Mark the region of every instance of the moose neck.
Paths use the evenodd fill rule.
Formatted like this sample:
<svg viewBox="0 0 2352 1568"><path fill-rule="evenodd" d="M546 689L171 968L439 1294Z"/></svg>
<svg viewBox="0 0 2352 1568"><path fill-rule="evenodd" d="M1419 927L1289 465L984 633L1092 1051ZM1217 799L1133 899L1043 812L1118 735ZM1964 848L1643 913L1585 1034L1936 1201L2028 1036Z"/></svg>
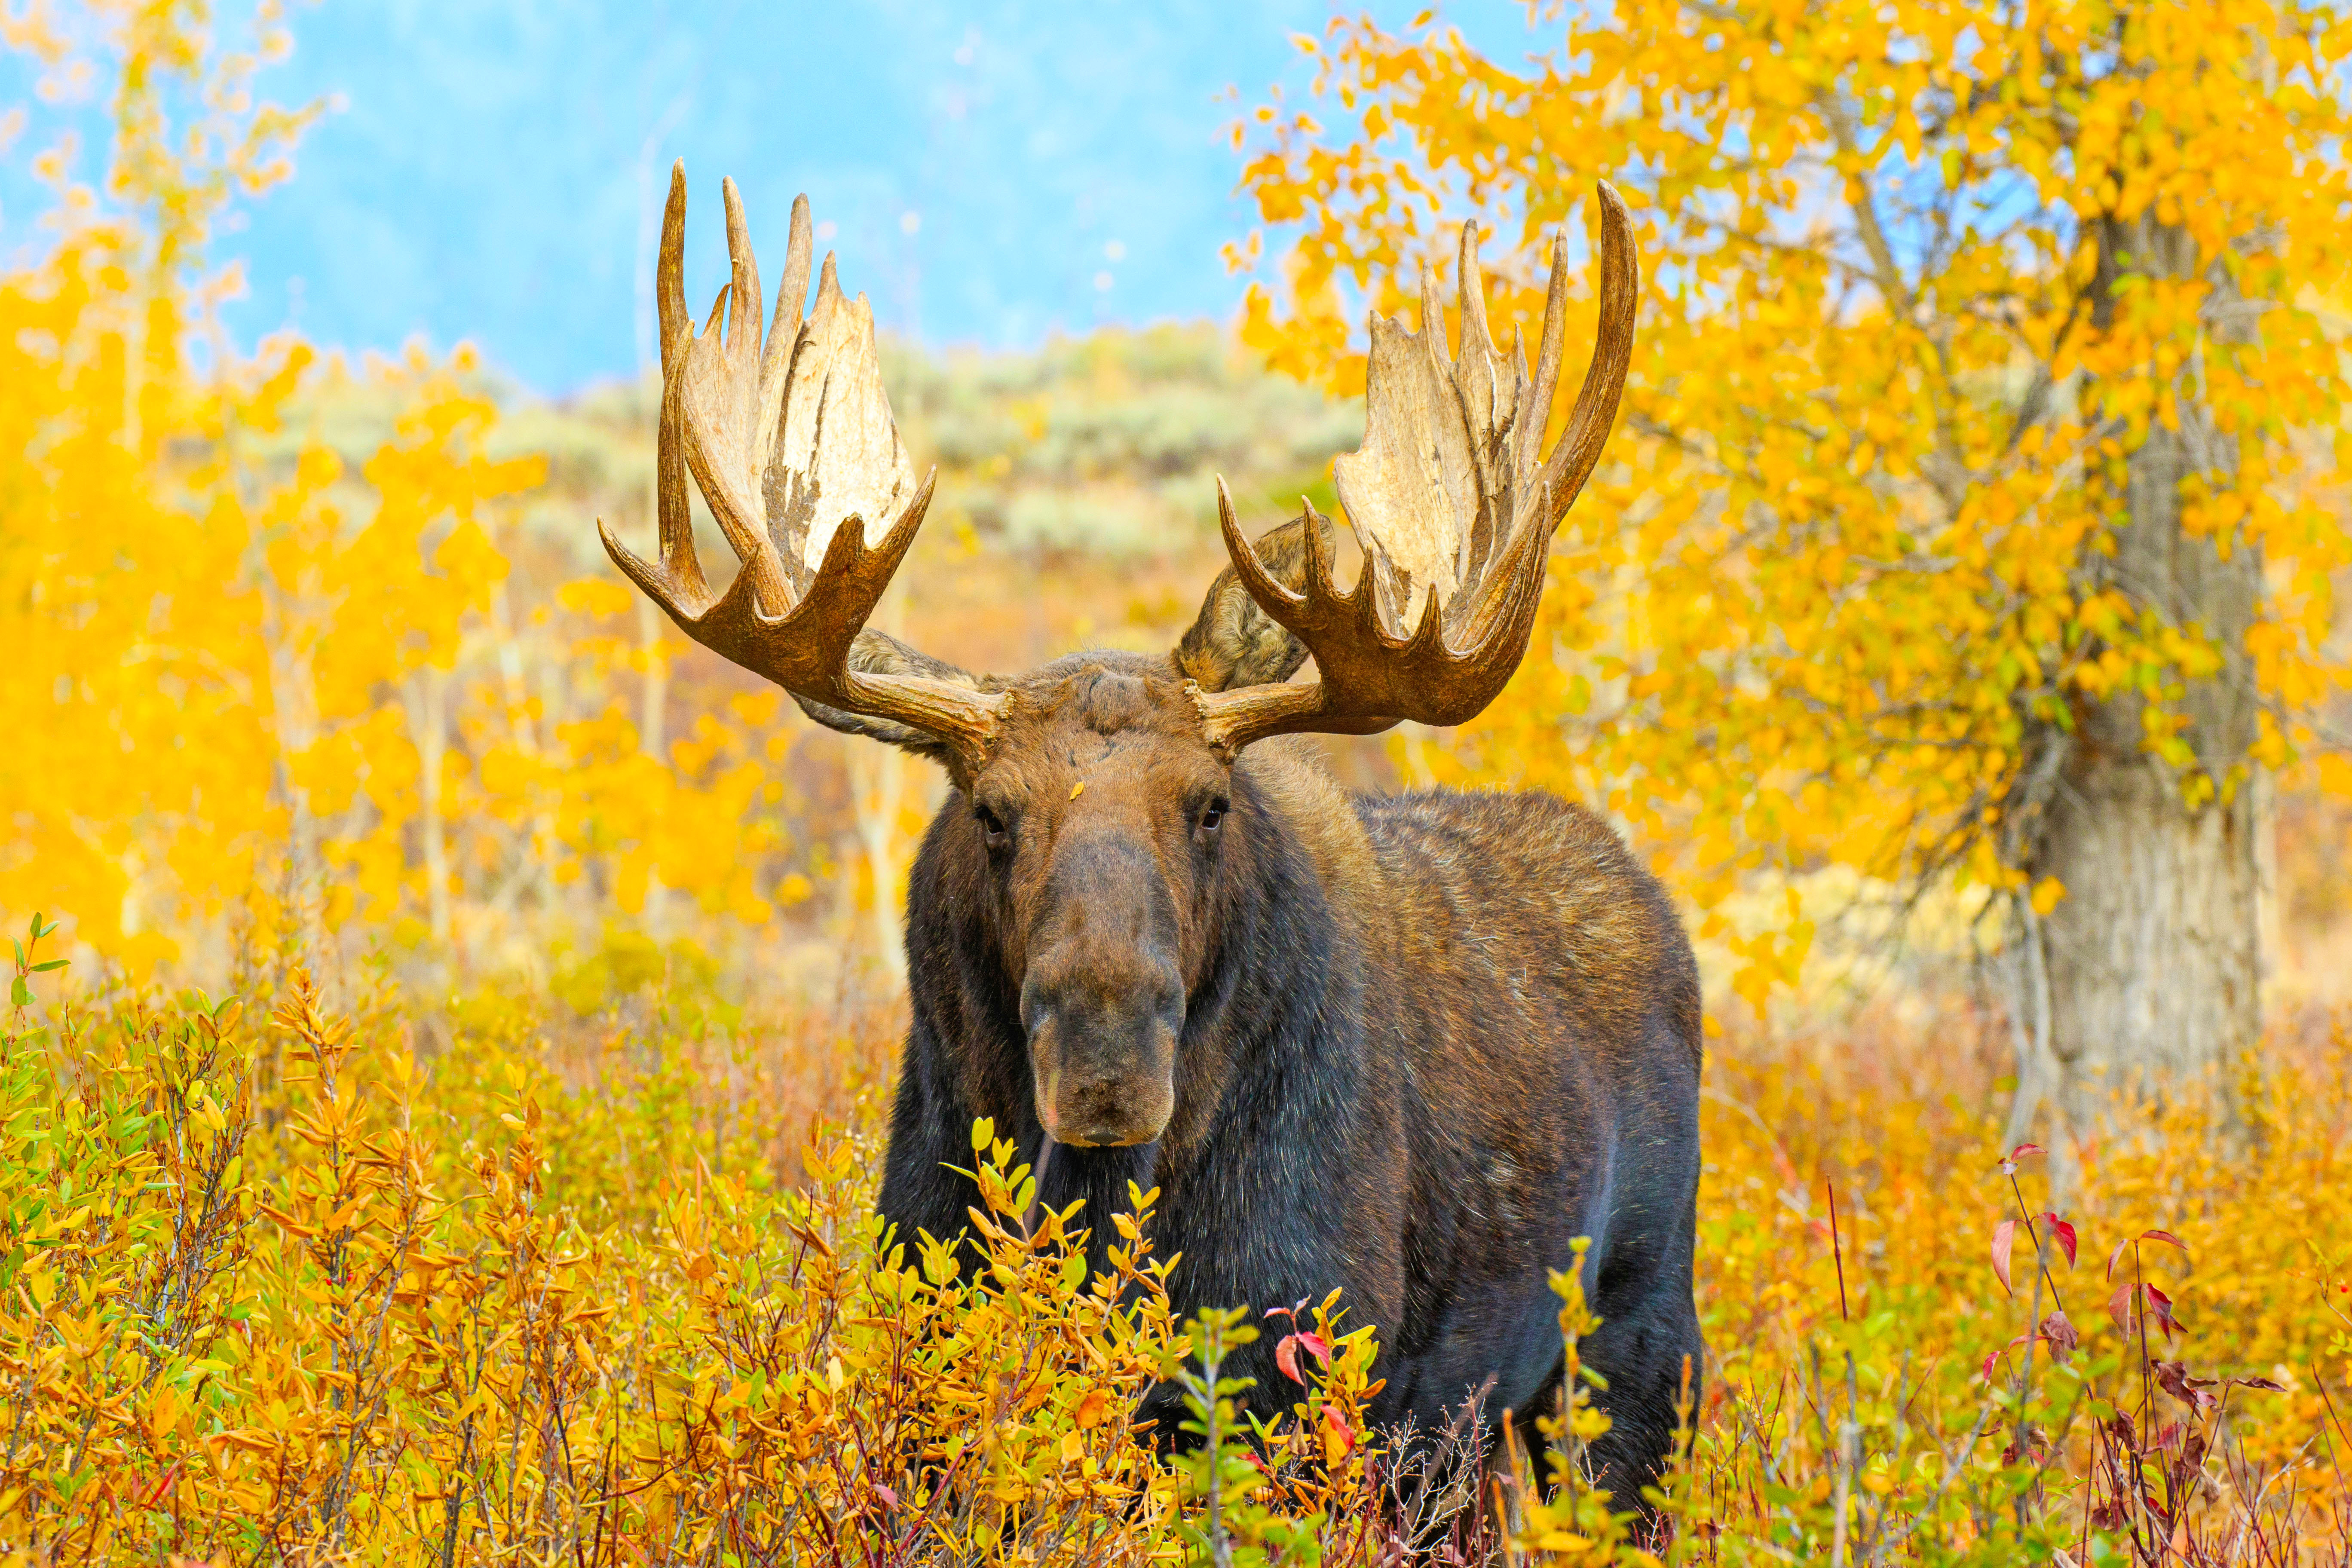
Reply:
<svg viewBox="0 0 2352 1568"><path fill-rule="evenodd" d="M1352 807L1335 787L1300 789L1301 784L1325 784L1318 772L1301 780L1295 762L1277 756L1236 770L1234 800L1247 830L1226 880L1210 961L1189 1003L1174 1116L1163 1142L1162 1174L1213 1155L1223 1131L1237 1116L1263 1121L1276 1116L1305 1060L1356 1048L1362 957L1345 874L1360 858L1349 853L1346 840L1361 837Z"/></svg>

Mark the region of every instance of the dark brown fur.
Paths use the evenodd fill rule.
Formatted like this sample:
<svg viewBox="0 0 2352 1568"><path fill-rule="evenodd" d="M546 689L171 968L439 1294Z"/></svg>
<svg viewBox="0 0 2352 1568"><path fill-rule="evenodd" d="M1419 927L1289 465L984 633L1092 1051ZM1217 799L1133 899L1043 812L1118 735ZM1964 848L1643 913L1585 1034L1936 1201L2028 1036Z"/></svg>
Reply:
<svg viewBox="0 0 2352 1568"><path fill-rule="evenodd" d="M986 1115L1035 1159L1050 1125L1060 1139L1042 1186L1046 1204L1085 1198L1099 1249L1130 1180L1162 1188L1155 1247L1184 1257L1172 1283L1179 1305L1285 1306L1341 1286L1352 1321L1378 1324L1386 1381L1374 1415L1428 1427L1492 1378L1491 1407L1528 1420L1556 1389L1562 1362L1548 1276L1591 1237L1585 1282L1604 1325L1585 1348L1616 1425L1595 1458L1622 1492L1654 1474L1670 1444L1685 1358L1702 1354L1691 1294L1700 1027L1697 980L1686 938L1656 883L1591 814L1542 793L1359 796L1336 787L1311 742L1267 741L1226 768L1202 740L1197 712L1173 660L1093 652L1002 684L1017 697L992 761L932 823L912 876L907 930L914 1004L880 1207L905 1233L959 1234L973 1191L947 1167L968 1161L971 1121ZM1242 1358L1265 1415L1288 1405L1268 1335ZM1147 1413L1175 1426L1165 1390Z"/></svg>

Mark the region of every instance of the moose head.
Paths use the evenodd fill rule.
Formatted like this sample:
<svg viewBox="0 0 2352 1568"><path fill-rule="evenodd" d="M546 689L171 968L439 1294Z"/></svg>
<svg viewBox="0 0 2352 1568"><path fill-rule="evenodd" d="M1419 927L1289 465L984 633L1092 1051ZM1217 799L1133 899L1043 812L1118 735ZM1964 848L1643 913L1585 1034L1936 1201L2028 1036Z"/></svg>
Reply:
<svg viewBox="0 0 2352 1568"><path fill-rule="evenodd" d="M1562 437L1542 457L1566 334L1565 240L1555 243L1541 340L1531 375L1518 341L1499 353L1486 324L1475 225L1463 227L1458 273L1461 344L1449 362L1435 279L1423 269L1420 331L1372 318L1364 446L1335 464L1336 489L1366 563L1352 591L1333 584L1333 525L1313 509L1251 542L1220 480L1219 516L1231 563L1210 587L1196 622L1166 658L1090 651L1013 677L970 674L866 626L925 518L933 481L917 479L882 386L869 305L844 298L829 255L806 317L813 237L806 197L796 200L773 321L763 330L761 282L736 187L723 187L732 274L699 332L688 315L681 276L687 184L674 169L656 278L663 388L658 439L659 563L641 560L599 526L614 562L695 641L783 687L816 721L934 758L961 795L940 827L983 906L1029 1047L1037 1114L1050 1138L1078 1146L1131 1145L1159 1138L1179 1109L1178 1044L1253 832L1273 830L1235 784L1245 749L1269 737L1305 732L1370 734L1403 721L1457 725L1485 709L1521 662L1543 587L1549 541L1609 435L1630 356L1637 289L1624 207L1602 184L1599 338ZM709 587L692 542L688 472L742 565L723 593ZM1318 679L1292 679L1311 656Z"/></svg>

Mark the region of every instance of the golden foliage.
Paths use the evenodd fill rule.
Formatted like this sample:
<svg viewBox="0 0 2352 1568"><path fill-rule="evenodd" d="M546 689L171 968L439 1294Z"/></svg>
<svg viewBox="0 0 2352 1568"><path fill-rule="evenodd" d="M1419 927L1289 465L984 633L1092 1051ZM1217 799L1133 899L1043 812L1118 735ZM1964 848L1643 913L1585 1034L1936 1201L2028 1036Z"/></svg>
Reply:
<svg viewBox="0 0 2352 1568"><path fill-rule="evenodd" d="M658 885L750 923L806 889L772 864L782 834L761 762L774 695L739 698L667 745L636 686L658 695L668 654L602 573L517 584L518 500L542 480L540 458L490 457L498 413L471 385L470 354L374 366L366 378L400 407L392 437L352 474L302 404L349 379L321 373L299 341L273 339L250 363L232 359L208 312L235 278L198 272L205 235L230 197L282 177L291 140L310 117L254 101L254 57L215 54L201 6L89 6L86 37L52 32L34 12L10 36L62 79L101 55L118 85L106 198L70 179L68 142L33 158L56 190L57 246L28 270L0 278L0 440L12 455L0 485L0 636L14 651L0 697L0 790L11 816L0 860L0 908L60 900L75 913L74 938L143 973L173 956L216 973L239 923L274 924L289 906L328 931L356 921L452 941L454 910L557 901L565 884L592 877L631 911ZM191 97L206 107L194 125L174 126L166 109ZM281 53L284 40L265 6L260 54Z"/></svg>
<svg viewBox="0 0 2352 1568"><path fill-rule="evenodd" d="M991 1562L1143 1561L1160 1554L1181 1486L1129 1427L1135 1394L1184 1350L1148 1238L1153 1194L1135 1192L1107 1274L1088 1281L1072 1213L1036 1212L1027 1170L983 1122L973 1131L977 1251L883 1235L872 1214L872 1128L809 1149L803 1186L776 1181L755 1110L711 1161L679 1140L673 1101L565 1095L520 1047L474 1037L436 1064L413 1059L393 1018L331 1017L299 971L265 1024L237 1003L63 1011L55 1030L34 1030L22 1009L0 1039L1 1350L11 1436L0 1462L0 1552L101 1560L163 1552L215 1560L491 1562L591 1553L595 1561L840 1559L878 1547ZM1289 1446L1320 1457L1324 1426L1360 1428L1370 1345L1341 1338L1315 1418Z"/></svg>
<svg viewBox="0 0 2352 1568"><path fill-rule="evenodd" d="M975 1253L882 1236L870 1208L880 1153L873 1101L807 1146L802 1184L779 1179L791 1096L677 1069L696 1034L667 1021L590 1047L559 1046L528 999L488 994L435 1024L375 997L338 1016L298 970L273 996L37 1005L38 947L23 950L18 1007L0 1039L0 1550L30 1561L184 1558L222 1562L1127 1562L1209 1555L1219 1534L1244 1560L1381 1562L1404 1547L1480 1549L1477 1468L1431 1468L1363 1425L1378 1348L1339 1301L1171 1322L1144 1193L1129 1216L1035 1211L1026 1172L984 1123L973 1131ZM2041 1198L1994 1168L1991 1122L1895 1079L1830 1070L1787 1048L1735 1045L1707 1106L1699 1305L1714 1353L1691 1455L1664 1494L1683 1561L1822 1561L1843 1531L1853 1561L2088 1562L2147 1532L2152 1516L2092 1522L2116 1420L2148 1439L2156 1500L2196 1562L2322 1562L2347 1514L2327 1401L2352 1391L2352 1215L2341 1201L2352 1112L2352 1033L2314 1051L2286 1048L2246 1152L2218 1156L2183 1107L2093 1155L2068 1215L2083 1244L2072 1268L2054 1245L2039 1282L2021 1232L2010 1298L1986 1260L1994 1225ZM1291 1416L1260 1439L1225 1422L1222 1446L1171 1463L1129 1422L1156 1378L1188 1377L1207 1409L1218 1355L1256 1331L1283 1332L1303 1385ZM1633 1563L1660 1549L1570 1468L1547 1501L1521 1463L1495 1483L1526 1557ZM2154 1227L2183 1242L2124 1258L2178 1298L2179 1340L2156 1342L2148 1365L2100 1310L2108 1247ZM2082 1342L2063 1368L2011 1342L2060 1300ZM1090 1223L1117 1226L1112 1271L1090 1280L1071 1242ZM1565 1461L1607 1421L1583 1401L1549 1427ZM1559 1277L1570 1349L1594 1324L1573 1270ZM2268 1378L2284 1393L2188 1380ZM1882 1063L1926 1056L1880 1040Z"/></svg>
<svg viewBox="0 0 2352 1568"><path fill-rule="evenodd" d="M1566 43L1517 69L1481 58L1451 28L1339 20L1318 43L1315 114L1271 103L1234 132L1262 216L1286 237L1274 283L1251 289L1245 333L1278 364L1339 387L1360 385L1361 356L1344 313L1360 301L1394 310L1400 266L1451 255L1440 220L1475 211L1529 256L1606 175L1632 204L1647 279L1639 344L1611 458L1560 534L1535 659L1456 749L1450 775L1548 782L1607 806L1670 851L1685 887L1711 909L1751 869L1842 863L1895 879L1951 866L1996 889L2015 887L2021 858L2004 840L2034 733L2122 690L2147 699L2146 746L2179 769L2192 802L2320 749L2319 710L2347 680L2331 593L2352 543L2331 496L2344 378L2319 301L2341 283L2348 25L2340 8L2290 0L2217 0L2195 5L2067 0L1709 5L1643 0L1568 14ZM2189 408L2199 446L2184 491L2186 536L2261 554L2266 595L2249 631L2175 621L2144 587L2078 569L2109 549L2125 505L2124 458ZM2197 756L2182 737L2184 687L2223 673L2259 690L2261 733L2244 754ZM1767 931L1747 944L1744 993L1792 974L1808 932ZM1498 331L1537 321L1540 300L1524 282L1491 307ZM2101 277L2102 235L2122 271Z"/></svg>

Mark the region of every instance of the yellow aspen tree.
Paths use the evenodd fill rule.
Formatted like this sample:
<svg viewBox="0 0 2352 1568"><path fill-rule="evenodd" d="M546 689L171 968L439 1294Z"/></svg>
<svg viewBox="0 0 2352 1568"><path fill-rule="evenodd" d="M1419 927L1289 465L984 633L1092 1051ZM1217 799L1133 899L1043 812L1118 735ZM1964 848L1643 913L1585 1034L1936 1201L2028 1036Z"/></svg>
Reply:
<svg viewBox="0 0 2352 1568"><path fill-rule="evenodd" d="M104 85L110 162L98 187L76 180L70 131L31 147L30 166L53 194L48 252L0 279L0 637L10 652L0 690L0 795L8 816L0 838L0 905L71 909L78 934L137 963L170 955L184 916L253 881L254 823L280 811L259 720L269 689L240 532L222 527L205 492L219 479L216 437L227 424L267 424L287 392L294 357L278 353L235 377L197 375L189 358L209 302L232 280L200 270L204 247L225 205L283 178L286 152L310 115L255 100L251 79L281 41L272 7L261 7L252 50L214 50L194 7L117 4L58 14L42 6L0 17L0 41L30 61L50 97L69 102L79 81ZM174 101L197 106L176 123L165 110Z"/></svg>
<svg viewBox="0 0 2352 1568"><path fill-rule="evenodd" d="M1535 319L1538 245L1562 224L1580 237L1595 178L1614 181L1633 208L1647 284L1637 351L1610 461L1557 541L1548 670L1535 659L1487 719L1454 739L1454 765L1560 785L1630 820L1706 907L1755 871L1846 865L1906 889L1952 877L1994 891L2024 1076L2019 1108L2080 1118L2124 1082L2230 1069L2260 1034L2259 846L2267 779L2337 747L2322 708L2345 684L2329 581L2352 552L2328 497L2342 407L2342 370L2317 305L2343 271L2346 16L2304 0L1625 0L1612 7L1536 8L1546 52L1501 63L1424 17L1402 33L1341 19L1320 40L1311 112L1276 100L1235 131L1265 233L1235 253L1265 271L1248 300L1244 331L1276 363L1345 390L1362 375L1355 310L1399 307L1398 267L1450 256L1452 219L1475 214L1518 256L1520 286L1491 307L1499 331ZM1803 927L1751 941L1738 987L1757 999L1803 956Z"/></svg>

